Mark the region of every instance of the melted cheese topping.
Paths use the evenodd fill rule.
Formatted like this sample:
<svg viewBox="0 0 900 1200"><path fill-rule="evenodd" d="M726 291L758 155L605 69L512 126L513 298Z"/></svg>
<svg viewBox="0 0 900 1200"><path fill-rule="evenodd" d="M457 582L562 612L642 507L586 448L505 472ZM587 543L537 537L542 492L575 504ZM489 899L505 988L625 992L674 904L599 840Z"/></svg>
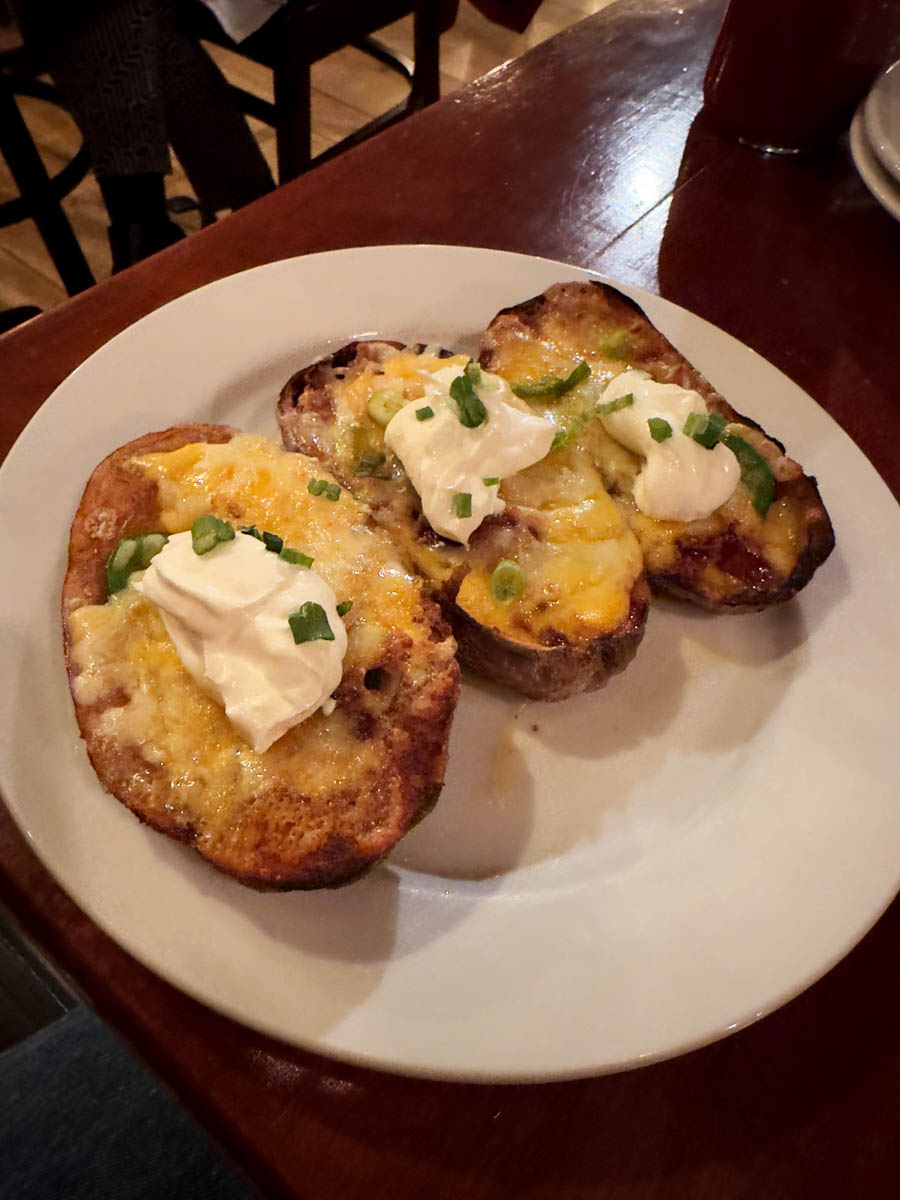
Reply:
<svg viewBox="0 0 900 1200"><path fill-rule="evenodd" d="M511 639L522 639L525 629L532 635L552 628L575 640L589 641L601 631L612 631L629 616L632 588L644 569L640 549L616 505L605 491L595 469L586 456L573 449L558 453L510 479L503 492L522 518L525 528L538 536L521 536L511 554L525 576L525 591L514 604L499 604L491 593L491 577L498 556L491 546L477 547L471 552L471 568L460 588L456 602L482 623L499 629Z"/></svg>
<svg viewBox="0 0 900 1200"><path fill-rule="evenodd" d="M641 512L632 498L642 462L641 458L614 439L597 419L587 423L576 443L591 457L638 538L648 571L657 572L672 566L679 556L678 539L687 535L699 541L713 538L732 526L764 548L765 558L781 576L787 578L795 567L805 536L805 518L801 507L789 497L775 499L764 519L755 511L746 487L737 486L730 498L705 519L687 524L679 521L655 519ZM604 388L625 366L621 358L604 352L602 339L586 306L584 320L573 322L557 313L547 313L539 334L533 330L505 338L495 351L492 368L513 383L553 375L564 378L580 360L588 361L592 371L588 382L541 412L561 428L567 428L590 404L598 402ZM731 429L771 460L772 448L763 435L754 428L733 421ZM704 567L704 575L722 575L711 563ZM727 587L733 590L744 585L729 579Z"/></svg>
<svg viewBox="0 0 900 1200"><path fill-rule="evenodd" d="M183 666L156 608L130 586L102 605L86 605L69 614L75 698L82 705L103 704L97 735L118 746L135 746L144 763L165 765L169 791L166 807L185 808L203 819L205 836L214 837L227 828L230 813L265 788L282 787L327 799L343 787L356 788L367 773L377 780L380 763L390 751L382 739L359 740L351 718L339 707L327 718L321 711L287 733L262 754L256 753L234 730L220 705L205 694ZM193 444L169 453L149 455L133 460L134 468L157 482L164 511L161 525L168 534L188 529L196 517L210 511L239 525L248 524L278 532L289 543L315 556L317 568L338 597L354 599L354 607L344 620L349 636L344 671L367 670L399 628L414 642L427 640L431 628L422 623L419 583L398 561L388 538L368 528L366 515L345 491L336 503L308 494L307 482L324 474L319 463L284 451L267 439L244 434L223 445ZM135 771L133 788L151 797L157 784L151 771Z"/></svg>
<svg viewBox="0 0 900 1200"><path fill-rule="evenodd" d="M611 500L591 459L575 447L553 453L503 481L498 493L509 510L494 527L488 522L473 538L470 546L431 544L417 535L413 489L400 471L389 480L354 480L422 575L442 585L455 575L461 579L455 602L478 622L524 644L533 644L545 630L555 630L576 641L588 642L616 628L629 614L632 589L644 569L638 544L616 504ZM370 362L336 388L338 431L337 456L348 478L352 476L360 429L383 447L383 433L364 415L372 392L386 388L385 378L411 381L409 386L421 388L420 372L453 365L458 375L468 360L463 356L443 360L406 350L391 356L376 370ZM513 558L525 575L525 590L513 603L498 603L491 590L491 577L499 559ZM542 414L554 428L559 422L550 409ZM564 372L538 371L538 375Z"/></svg>

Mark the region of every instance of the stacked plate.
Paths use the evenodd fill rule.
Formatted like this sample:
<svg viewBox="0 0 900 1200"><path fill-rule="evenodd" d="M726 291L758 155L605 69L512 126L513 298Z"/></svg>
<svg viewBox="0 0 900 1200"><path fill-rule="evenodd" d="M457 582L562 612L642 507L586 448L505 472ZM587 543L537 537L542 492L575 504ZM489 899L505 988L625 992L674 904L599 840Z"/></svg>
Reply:
<svg viewBox="0 0 900 1200"><path fill-rule="evenodd" d="M850 148L856 168L872 194L894 216L900 220L900 60L880 75L854 117L850 133Z"/></svg>

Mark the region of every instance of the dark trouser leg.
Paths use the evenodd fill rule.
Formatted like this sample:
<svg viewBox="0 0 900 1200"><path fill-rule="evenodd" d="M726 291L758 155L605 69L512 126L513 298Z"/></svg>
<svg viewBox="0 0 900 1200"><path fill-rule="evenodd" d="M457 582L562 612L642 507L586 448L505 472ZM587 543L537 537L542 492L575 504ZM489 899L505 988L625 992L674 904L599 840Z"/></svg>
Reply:
<svg viewBox="0 0 900 1200"><path fill-rule="evenodd" d="M274 181L264 157L223 75L202 47L179 25L176 0L160 0L160 38L161 72L167 125L171 143L204 209L211 212L227 208L237 208L274 189Z"/></svg>
<svg viewBox="0 0 900 1200"><path fill-rule="evenodd" d="M28 0L20 6L26 39L35 45L82 131L96 174L103 177L168 172L170 165L164 103L159 76L159 29L157 0L119 0L71 6L65 20L56 20L58 6L50 0Z"/></svg>

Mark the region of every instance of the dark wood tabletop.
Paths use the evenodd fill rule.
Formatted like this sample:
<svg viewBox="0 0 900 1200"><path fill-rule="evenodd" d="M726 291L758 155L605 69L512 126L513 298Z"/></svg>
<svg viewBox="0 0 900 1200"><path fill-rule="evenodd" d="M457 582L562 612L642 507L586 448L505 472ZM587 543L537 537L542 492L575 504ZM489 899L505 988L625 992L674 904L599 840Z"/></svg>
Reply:
<svg viewBox="0 0 900 1200"><path fill-rule="evenodd" d="M496 247L557 258L654 290L731 332L786 372L841 423L900 496L900 393L897 368L900 303L900 226L872 198L852 166L846 139L816 155L766 156L717 136L700 111L703 73L724 8L723 0L623 0L432 108L185 242L80 296L0 340L0 450L3 454L53 388L94 350L138 318L184 292L234 271L304 252L375 243L438 242ZM640 1198L879 1197L897 1194L900 1172L896 1133L900 1110L900 904L896 903L845 960L804 994L754 1026L702 1050L630 1073L574 1082L508 1086L446 1084L397 1077L329 1061L267 1039L207 1010L136 963L82 914L42 868L4 810L0 812L0 896L29 933L210 1130L261 1190L274 1196L409 1200L469 1197Z"/></svg>

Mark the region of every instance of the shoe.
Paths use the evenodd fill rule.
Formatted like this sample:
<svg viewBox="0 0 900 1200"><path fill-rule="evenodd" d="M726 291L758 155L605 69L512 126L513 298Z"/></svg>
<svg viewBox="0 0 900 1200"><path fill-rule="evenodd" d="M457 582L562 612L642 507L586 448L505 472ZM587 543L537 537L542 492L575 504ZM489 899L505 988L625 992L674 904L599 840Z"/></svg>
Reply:
<svg viewBox="0 0 900 1200"><path fill-rule="evenodd" d="M132 223L125 225L110 225L108 232L109 241L112 254L112 273L116 273L132 265L185 238L185 232L171 220L157 223Z"/></svg>

